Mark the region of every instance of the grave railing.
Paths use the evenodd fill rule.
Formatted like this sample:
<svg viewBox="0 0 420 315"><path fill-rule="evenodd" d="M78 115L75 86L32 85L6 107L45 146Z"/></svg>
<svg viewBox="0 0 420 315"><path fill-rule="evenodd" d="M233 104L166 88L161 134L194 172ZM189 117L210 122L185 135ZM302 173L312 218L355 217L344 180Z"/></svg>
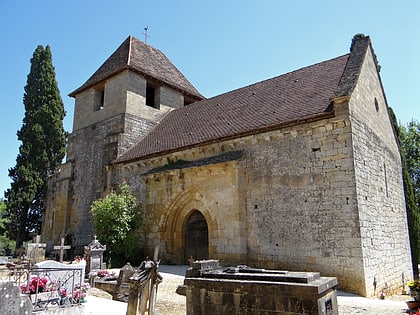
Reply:
<svg viewBox="0 0 420 315"><path fill-rule="evenodd" d="M89 285L84 282L82 270L78 267L62 269L63 268L41 268L32 266L25 268L18 267L10 268L6 273L4 270L0 276L2 280L14 282L21 289L22 293L28 295L33 305L33 312L44 310L51 307L66 307L78 305L83 302Z"/></svg>

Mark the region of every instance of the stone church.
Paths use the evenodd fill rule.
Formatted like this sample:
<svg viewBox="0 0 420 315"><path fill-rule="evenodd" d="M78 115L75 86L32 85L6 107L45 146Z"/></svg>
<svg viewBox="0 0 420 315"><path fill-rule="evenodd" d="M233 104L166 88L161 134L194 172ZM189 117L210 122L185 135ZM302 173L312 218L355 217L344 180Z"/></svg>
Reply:
<svg viewBox="0 0 420 315"><path fill-rule="evenodd" d="M244 264L255 267L289 270L317 271L326 276L336 276L342 289L370 296L385 292L402 292L401 277L413 278L399 150L393 129L374 51L369 37L354 37L350 53L207 99L198 91L161 51L133 37L129 36L86 82L69 95L75 98L73 130L69 136L66 159L58 176L50 180L42 234L43 240L51 246L64 236L79 251L92 240L94 233L90 208L93 201L103 197L123 179L127 181L143 209L142 247L148 255L156 245L160 245L160 257L164 263L184 264L189 257L219 259L222 265Z"/></svg>

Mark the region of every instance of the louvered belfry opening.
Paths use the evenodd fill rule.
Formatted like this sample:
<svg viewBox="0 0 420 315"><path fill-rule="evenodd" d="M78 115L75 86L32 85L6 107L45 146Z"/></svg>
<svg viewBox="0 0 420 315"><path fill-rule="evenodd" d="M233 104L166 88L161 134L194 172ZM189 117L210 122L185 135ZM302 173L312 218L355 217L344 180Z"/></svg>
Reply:
<svg viewBox="0 0 420 315"><path fill-rule="evenodd" d="M195 209L189 216L185 225L185 231L184 235L185 241L185 261L187 262L191 257L195 260L199 260L208 259L209 253L208 225L205 218L201 212Z"/></svg>

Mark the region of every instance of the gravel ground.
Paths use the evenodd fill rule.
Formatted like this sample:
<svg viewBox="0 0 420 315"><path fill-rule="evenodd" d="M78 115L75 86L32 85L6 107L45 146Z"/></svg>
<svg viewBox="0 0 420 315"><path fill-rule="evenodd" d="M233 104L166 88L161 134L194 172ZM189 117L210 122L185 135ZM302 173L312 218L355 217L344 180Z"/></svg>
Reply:
<svg viewBox="0 0 420 315"><path fill-rule="evenodd" d="M408 314L407 307L405 302L411 298L406 295L393 296L383 300L366 298L340 291L338 293L339 315L362 314L378 314L385 315ZM159 270L163 277L163 281L159 286L157 300L157 310L159 315L186 315L186 298L175 293L176 288L183 283L185 272L188 266L160 266ZM111 308L111 313L104 311L99 312L96 314L102 314L125 315L125 308L120 306L126 303L116 302L122 304L117 304L119 311L118 313L116 308L112 308L107 307L108 312ZM104 299L90 300L88 299L88 303L99 304L106 305L96 301L99 301ZM96 313L88 312L84 314L94 314Z"/></svg>

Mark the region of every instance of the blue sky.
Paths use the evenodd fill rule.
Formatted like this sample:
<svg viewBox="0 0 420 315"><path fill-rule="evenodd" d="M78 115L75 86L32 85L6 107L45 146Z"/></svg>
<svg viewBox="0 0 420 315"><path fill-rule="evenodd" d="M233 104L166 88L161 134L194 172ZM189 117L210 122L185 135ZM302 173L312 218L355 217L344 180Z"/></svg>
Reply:
<svg viewBox="0 0 420 315"><path fill-rule="evenodd" d="M169 58L204 96L209 97L331 58L348 53L353 35L363 33L370 36L381 67L381 75L389 106L393 108L400 122L405 124L413 119L420 120L420 101L416 95L420 85L420 1L360 0L347 1L283 0L220 0L204 1L142 0L96 1L18 0L20 1L0 1L0 67L1 141L3 148L0 161L0 192L10 188L8 169L14 166L20 144L17 140L16 133L21 127L24 114L23 91L30 68L30 60L37 45L50 45L58 83L67 114L64 123L65 129L71 133L74 105L74 99L66 96L86 81L89 77L130 34L143 40L144 27L148 27L148 43L164 52Z"/></svg>

